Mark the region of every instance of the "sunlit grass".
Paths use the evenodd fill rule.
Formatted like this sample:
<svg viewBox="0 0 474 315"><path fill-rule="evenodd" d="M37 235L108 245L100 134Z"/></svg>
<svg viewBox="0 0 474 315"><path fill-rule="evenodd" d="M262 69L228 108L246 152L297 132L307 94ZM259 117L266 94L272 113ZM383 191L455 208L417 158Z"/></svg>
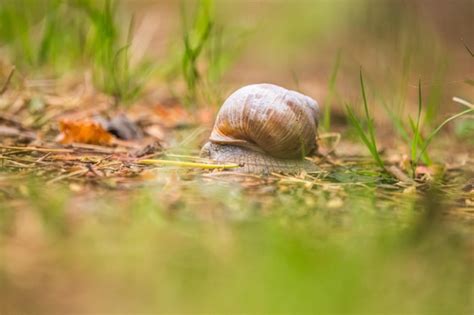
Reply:
<svg viewBox="0 0 474 315"><path fill-rule="evenodd" d="M201 102L214 104L218 104L222 101L221 97L222 93L220 89L221 84L220 80L238 55L242 41L245 32L227 29L217 19L216 6L221 4L211 0L199 0L193 11L188 2L183 2L181 8L182 40L183 48L179 55L181 56L180 71L182 77L186 85L186 89L184 99L184 103L189 106L197 106ZM170 65L170 73L173 73L174 66Z"/></svg>
<svg viewBox="0 0 474 315"><path fill-rule="evenodd" d="M357 134L369 151L372 157L380 169L385 169L384 163L377 148L376 135L373 118L371 116L369 111L363 77L361 68L359 77L360 81L360 87L363 100L364 111L367 125L367 130L365 130L360 120L356 116L352 108L348 105L346 106L347 116L350 122L357 132Z"/></svg>
<svg viewBox="0 0 474 315"><path fill-rule="evenodd" d="M444 126L450 122L470 113L474 112L474 108L468 104L462 103L464 105L468 107L468 109L453 115L449 117L442 122L435 128L431 132L425 139L422 135L422 128L420 123L422 108L422 96L421 79L418 86L418 111L416 123L411 119L409 119L409 123L413 132L413 135L411 143L411 157L412 173L415 177L415 170L418 165L423 157L428 161L428 164L431 164L431 160L428 155L427 150L429 146L434 139Z"/></svg>
<svg viewBox="0 0 474 315"><path fill-rule="evenodd" d="M411 160L416 162L418 158L417 151L419 143L420 135L420 123L422 108L422 96L421 81L420 79L418 86L418 109L416 121L416 125L410 118L410 123L412 127L414 135L413 134L413 139L411 142ZM416 164L412 163L412 172L414 178L415 174Z"/></svg>
<svg viewBox="0 0 474 315"><path fill-rule="evenodd" d="M60 1L50 0L35 1L29 0L4 1L0 5L0 40L6 43L11 53L13 63L23 71L41 74L50 73L53 69L55 75L60 76L79 69L90 67L97 87L115 98L117 103L127 102L136 98L141 91L149 73L152 68L150 64L142 62L131 68L128 52L133 33L133 19L128 23L129 27L125 29L117 22L118 2L113 0L103 0L99 1L79 0Z"/></svg>
<svg viewBox="0 0 474 315"><path fill-rule="evenodd" d="M198 7L191 23L191 26L188 26L187 16L183 5L182 9L183 39L184 51L182 59L182 71L187 87L187 103L194 103L196 100L196 90L201 79L201 75L198 68L198 63L203 50L210 40L213 29L215 27L214 14L214 2L211 0L200 0L198 3Z"/></svg>
<svg viewBox="0 0 474 315"><path fill-rule="evenodd" d="M421 148L420 152L417 157L414 163L418 163L421 158L422 154L426 151L431 143L444 126L456 119L463 116L474 112L474 108L470 108L463 111L453 115L446 119L441 123L428 135Z"/></svg>
<svg viewBox="0 0 474 315"><path fill-rule="evenodd" d="M21 0L17 1L1 1L0 6L0 40L6 44L11 53L14 62L18 68L23 69L27 68L33 70L38 67L53 69L54 71L69 70L75 62L81 61L81 51L86 29L84 19L70 12L68 3L62 1L46 0Z"/></svg>
<svg viewBox="0 0 474 315"><path fill-rule="evenodd" d="M397 115L385 105L385 107L392 123L405 141L409 149L411 160L411 166L412 176L415 177L415 170L422 159L427 165L431 164L431 159L427 150L431 143L446 124L463 116L473 112L474 108L462 102L468 109L453 115L443 121L430 132L426 138L423 135L423 130L421 121L423 104L422 97L422 86L420 80L418 86L418 107L416 121L409 117L407 121L404 121L401 115ZM348 105L346 106L347 116L350 122L355 129L357 134L369 151L372 157L376 163L381 169L385 169L385 165L382 158L379 153L376 141L376 134L373 119L370 114L367 102L363 77L361 70L360 75L361 92L362 96L367 127L365 131L361 120L355 114L352 108ZM410 127L412 135L407 131L406 124ZM425 123L429 116L424 115ZM438 119L436 117L429 119Z"/></svg>
<svg viewBox="0 0 474 315"><path fill-rule="evenodd" d="M90 21L92 27L91 28L87 44L90 57L94 64L93 71L94 77L98 85L105 91L115 97L117 102L132 100L136 98L143 88L144 82L150 72L151 65L143 62L133 68L130 67L129 49L131 44L133 33L133 16L129 22L124 44L122 44L121 32L123 31L117 23L117 2L110 0L105 0L103 7L98 7L92 2L82 0L77 2L77 6L86 14Z"/></svg>
<svg viewBox="0 0 474 315"><path fill-rule="evenodd" d="M331 112L332 104L334 97L336 93L336 84L337 76L339 69L341 61L341 56L342 52L340 49L337 54L329 81L328 88L328 94L325 100L324 105L324 113L322 119L322 125L325 131L329 131L331 127Z"/></svg>

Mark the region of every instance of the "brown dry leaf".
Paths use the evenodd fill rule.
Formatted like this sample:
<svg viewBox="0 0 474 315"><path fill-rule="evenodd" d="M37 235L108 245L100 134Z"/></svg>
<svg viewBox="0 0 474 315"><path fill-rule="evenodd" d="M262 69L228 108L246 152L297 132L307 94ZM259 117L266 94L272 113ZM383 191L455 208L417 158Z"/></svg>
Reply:
<svg viewBox="0 0 474 315"><path fill-rule="evenodd" d="M80 143L103 145L111 144L114 139L112 135L108 132L97 122L90 120L78 120L76 121L65 119L59 121L59 129L61 133L58 137L57 141L63 144Z"/></svg>

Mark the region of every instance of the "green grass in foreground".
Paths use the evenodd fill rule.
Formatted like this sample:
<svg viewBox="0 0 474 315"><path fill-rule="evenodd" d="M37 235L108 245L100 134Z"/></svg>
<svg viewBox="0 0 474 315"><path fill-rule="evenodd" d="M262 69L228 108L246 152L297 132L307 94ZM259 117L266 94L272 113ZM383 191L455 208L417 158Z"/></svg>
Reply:
<svg viewBox="0 0 474 315"><path fill-rule="evenodd" d="M199 182L180 185L159 185L137 192L131 198L117 192L94 198L70 196L61 186L46 189L33 185L19 185L27 203L20 209L14 210L3 203L0 207L1 220L0 303L7 313L105 312L110 313L165 312L180 313L268 313L447 314L468 314L472 309L472 260L469 256L469 231L448 220L441 212L450 206L444 203L452 199L434 189L421 198L413 194L405 194L395 202L383 197L385 193L369 184L344 186L342 194L334 187L306 189L291 186L273 196L254 196L244 193L235 185L225 186ZM337 196L345 196L343 204L337 205Z"/></svg>

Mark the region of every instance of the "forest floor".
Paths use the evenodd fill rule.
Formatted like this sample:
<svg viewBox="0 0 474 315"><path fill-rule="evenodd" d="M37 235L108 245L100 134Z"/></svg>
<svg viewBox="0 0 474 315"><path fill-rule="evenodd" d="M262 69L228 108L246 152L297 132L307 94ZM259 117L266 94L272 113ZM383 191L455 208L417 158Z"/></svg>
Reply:
<svg viewBox="0 0 474 315"><path fill-rule="evenodd" d="M87 93L87 86L79 86L67 92L34 94L9 89L2 97L2 104L9 104L0 114L0 156L1 162L0 185L2 217L2 303L8 312L41 310L48 313L73 309L82 312L101 310L134 312L154 310L225 310L270 311L300 309L379 311L389 306L401 311L464 309L469 304L472 286L467 280L473 263L474 171L472 154L460 147L455 155L446 155L454 149L448 139L441 139L434 150L445 162L418 166L414 177L410 176L406 155L382 141L379 146L389 171L380 171L361 143L340 137L340 133L320 133L322 155L313 160L322 168L316 173L256 175L237 174L229 170L188 167L183 162L214 164L199 158L199 149L209 134L216 109L188 110L172 98L156 104L139 104L130 109L116 109L111 98L99 93ZM340 306L336 301L348 294L373 294L387 285L394 286L394 295L359 305L361 297ZM414 301L394 306L395 300L406 294L404 286L412 281L412 268L418 271L416 285L408 289L413 294L423 286L431 286L434 291ZM277 301L284 284L302 294L309 294L313 281L322 282L315 302L309 298L302 303L294 297ZM247 300L247 289L255 296L246 304L235 306L232 296ZM219 290L230 292L216 304ZM450 266L436 263L436 259L450 260ZM116 303L117 297L126 294L129 299ZM390 284L373 283L378 276ZM145 164L144 160L159 161L156 165ZM260 278L261 284L253 284L253 277ZM26 297L30 302L21 306L20 301ZM339 129L350 128L342 122ZM45 280L49 290L43 290ZM352 287L343 289L348 282Z"/></svg>

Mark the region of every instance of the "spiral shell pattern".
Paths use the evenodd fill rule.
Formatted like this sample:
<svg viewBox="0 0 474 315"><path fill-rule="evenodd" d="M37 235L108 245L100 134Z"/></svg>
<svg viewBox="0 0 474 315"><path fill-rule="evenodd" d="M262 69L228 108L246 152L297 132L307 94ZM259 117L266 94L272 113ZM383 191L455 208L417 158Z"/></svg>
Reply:
<svg viewBox="0 0 474 315"><path fill-rule="evenodd" d="M244 87L234 92L225 102L219 112L209 140L215 144L239 146L281 159L302 159L316 149L316 133L319 116L319 108L317 102L303 94L270 84L257 84Z"/></svg>

